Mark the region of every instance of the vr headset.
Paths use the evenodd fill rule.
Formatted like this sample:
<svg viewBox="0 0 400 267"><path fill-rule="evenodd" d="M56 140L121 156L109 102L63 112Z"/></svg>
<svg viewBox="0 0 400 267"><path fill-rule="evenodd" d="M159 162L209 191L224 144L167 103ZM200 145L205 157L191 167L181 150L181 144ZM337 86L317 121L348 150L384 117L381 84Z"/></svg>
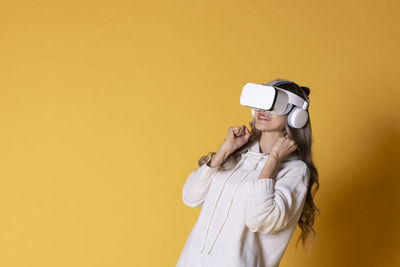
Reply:
<svg viewBox="0 0 400 267"><path fill-rule="evenodd" d="M289 113L288 118L288 123L291 128L303 128L308 120L308 114L309 98L304 99L289 91L278 87L279 85L286 84L296 84L289 81L283 81L279 80L270 82L265 85L252 83L246 83L243 88L240 99L240 104L247 107L251 107L252 115L254 117L256 111L264 111L273 115L285 115Z"/></svg>

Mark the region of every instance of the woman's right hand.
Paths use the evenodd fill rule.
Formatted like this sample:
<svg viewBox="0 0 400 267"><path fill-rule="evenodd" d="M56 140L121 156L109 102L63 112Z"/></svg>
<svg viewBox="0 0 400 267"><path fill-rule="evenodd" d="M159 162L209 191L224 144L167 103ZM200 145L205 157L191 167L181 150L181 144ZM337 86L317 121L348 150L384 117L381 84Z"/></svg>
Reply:
<svg viewBox="0 0 400 267"><path fill-rule="evenodd" d="M226 135L225 143L223 144L226 149L232 153L232 152L246 144L249 140L251 134L247 127L244 125L240 126L234 127L229 127L228 130L227 137Z"/></svg>
<svg viewBox="0 0 400 267"><path fill-rule="evenodd" d="M215 167L221 165L226 158L237 149L247 143L251 134L249 130L243 125L239 127L229 127L227 135L225 140L223 144L217 152L211 159L211 160L208 164L209 167Z"/></svg>

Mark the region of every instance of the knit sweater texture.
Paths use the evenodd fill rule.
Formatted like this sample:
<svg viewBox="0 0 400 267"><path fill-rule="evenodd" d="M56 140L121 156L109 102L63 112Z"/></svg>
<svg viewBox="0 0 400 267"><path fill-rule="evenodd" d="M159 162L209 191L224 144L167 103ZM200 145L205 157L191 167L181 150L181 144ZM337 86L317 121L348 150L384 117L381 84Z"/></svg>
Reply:
<svg viewBox="0 0 400 267"><path fill-rule="evenodd" d="M242 154L239 162L232 170L216 172L216 168L203 164L190 174L183 187L182 194L183 203L187 206L192 208L201 207L199 216L186 242L177 263L176 267L278 267L280 262L298 222L304 205L310 174L306 163L293 157L288 157L278 164L276 178L258 178L269 155L261 152L258 140L250 147L248 151Z"/></svg>

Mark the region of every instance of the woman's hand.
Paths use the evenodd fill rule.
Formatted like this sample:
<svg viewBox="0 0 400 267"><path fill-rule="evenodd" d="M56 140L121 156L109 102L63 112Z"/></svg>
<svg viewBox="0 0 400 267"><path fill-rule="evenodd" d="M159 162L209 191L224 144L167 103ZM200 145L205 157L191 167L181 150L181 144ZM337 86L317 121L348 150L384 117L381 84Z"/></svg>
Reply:
<svg viewBox="0 0 400 267"><path fill-rule="evenodd" d="M232 152L246 144L249 140L251 134L247 127L244 125L236 127L229 127L225 142L223 145L232 153Z"/></svg>
<svg viewBox="0 0 400 267"><path fill-rule="evenodd" d="M239 127L229 127L228 131L227 136L224 141L220 148L208 164L209 167L215 167L221 165L226 158L237 149L247 143L251 134L249 130L243 125Z"/></svg>
<svg viewBox="0 0 400 267"><path fill-rule="evenodd" d="M268 178L270 178L275 179L277 174L277 167L279 164L279 162L292 152L296 150L297 146L293 140L289 138L289 137L286 133L286 135L278 138L273 147L271 151L270 156L272 156L272 158L268 157L268 159L265 164L260 174L259 179Z"/></svg>
<svg viewBox="0 0 400 267"><path fill-rule="evenodd" d="M278 138L273 147L270 154L276 156L278 161L282 160L283 159L292 152L297 149L297 144L286 134L287 135Z"/></svg>

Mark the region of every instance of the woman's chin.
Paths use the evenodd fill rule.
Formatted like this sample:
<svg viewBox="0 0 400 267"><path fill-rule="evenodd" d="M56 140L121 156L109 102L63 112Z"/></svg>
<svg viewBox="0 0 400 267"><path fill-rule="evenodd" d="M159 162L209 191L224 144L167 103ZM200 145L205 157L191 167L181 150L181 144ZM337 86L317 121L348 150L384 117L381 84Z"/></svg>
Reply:
<svg viewBox="0 0 400 267"><path fill-rule="evenodd" d="M270 127L263 125L256 125L256 127L255 128L260 131L266 131L270 130Z"/></svg>

